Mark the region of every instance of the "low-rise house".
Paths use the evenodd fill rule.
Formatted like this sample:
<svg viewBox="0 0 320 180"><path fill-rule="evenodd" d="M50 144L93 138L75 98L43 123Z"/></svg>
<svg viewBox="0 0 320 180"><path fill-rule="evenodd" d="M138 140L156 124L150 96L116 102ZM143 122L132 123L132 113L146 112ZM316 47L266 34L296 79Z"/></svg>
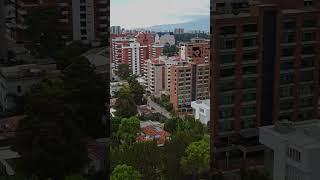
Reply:
<svg viewBox="0 0 320 180"><path fill-rule="evenodd" d="M199 120L202 124L207 125L210 120L210 99L206 99L208 100L199 100L191 102L191 106L193 109L193 114L195 118L195 119Z"/></svg>
<svg viewBox="0 0 320 180"><path fill-rule="evenodd" d="M141 134L135 139L139 142L155 141L159 147L164 145L166 141L170 140L170 138L171 134L163 129L163 124L158 122L148 121L144 122L141 122L140 124L141 130Z"/></svg>
<svg viewBox="0 0 320 180"><path fill-rule="evenodd" d="M150 115L154 112L150 106L146 105L141 105L137 107L138 113L140 116L145 116Z"/></svg>

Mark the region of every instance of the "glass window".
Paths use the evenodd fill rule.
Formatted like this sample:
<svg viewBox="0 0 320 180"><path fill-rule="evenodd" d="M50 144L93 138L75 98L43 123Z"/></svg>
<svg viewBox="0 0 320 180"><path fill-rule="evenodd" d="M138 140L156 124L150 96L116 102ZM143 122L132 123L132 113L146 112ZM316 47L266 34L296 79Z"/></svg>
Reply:
<svg viewBox="0 0 320 180"><path fill-rule="evenodd" d="M284 87L280 88L280 97L289 97L293 95L293 91L292 87L288 86L286 87Z"/></svg>
<svg viewBox="0 0 320 180"><path fill-rule="evenodd" d="M248 39L244 39L243 42L243 47L255 47L257 44L257 39L255 38L252 38Z"/></svg>
<svg viewBox="0 0 320 180"><path fill-rule="evenodd" d="M251 117L249 118L245 118L241 119L241 125L242 129L253 128L257 127L256 126L256 117Z"/></svg>
<svg viewBox="0 0 320 180"><path fill-rule="evenodd" d="M300 63L301 68L307 68L314 67L314 59L312 58L306 58L302 60L301 61L301 65Z"/></svg>
<svg viewBox="0 0 320 180"><path fill-rule="evenodd" d="M256 74L257 72L257 67L255 66L245 66L247 67L243 67L242 71L243 75Z"/></svg>
<svg viewBox="0 0 320 180"><path fill-rule="evenodd" d="M315 53L314 50L315 49L314 46L310 45L306 46L303 46L302 50L302 54L314 54Z"/></svg>
<svg viewBox="0 0 320 180"><path fill-rule="evenodd" d="M221 69L220 71L220 75L221 77L225 77L234 76L234 72L235 74L234 69L235 68L229 68L227 69Z"/></svg>
<svg viewBox="0 0 320 180"><path fill-rule="evenodd" d="M219 101L220 105L224 105L233 104L234 102L234 95L230 94L232 95L221 95L220 98L220 103Z"/></svg>
<svg viewBox="0 0 320 180"><path fill-rule="evenodd" d="M220 84L220 91L224 92L225 91L229 91L234 89L234 82L232 81L221 81Z"/></svg>
<svg viewBox="0 0 320 180"><path fill-rule="evenodd" d="M316 17L315 17L309 16L311 17L305 17L304 22L304 27L316 27L317 21Z"/></svg>
<svg viewBox="0 0 320 180"><path fill-rule="evenodd" d="M283 33L282 42L285 43L290 43L295 42L296 37L296 33L294 32L285 32Z"/></svg>
<svg viewBox="0 0 320 180"><path fill-rule="evenodd" d="M220 111L220 118L223 119L232 118L234 115L234 111L233 107L229 108L221 108Z"/></svg>
<svg viewBox="0 0 320 180"><path fill-rule="evenodd" d="M243 26L243 32L247 33L250 32L248 33L253 32L257 32L257 24L247 24Z"/></svg>
<svg viewBox="0 0 320 180"><path fill-rule="evenodd" d="M296 21L294 20L288 20L283 23L283 28L286 29L294 29L296 26Z"/></svg>
<svg viewBox="0 0 320 180"><path fill-rule="evenodd" d="M247 79L243 80L243 85L242 83L243 89L256 88L257 84L257 83L256 79Z"/></svg>
<svg viewBox="0 0 320 180"><path fill-rule="evenodd" d="M295 48L293 47L286 47L288 48L283 48L282 51L282 56L285 57L290 56L294 56L294 54Z"/></svg>
<svg viewBox="0 0 320 180"><path fill-rule="evenodd" d="M257 60L257 54L254 50L254 52L244 52L243 55L243 61L252 61Z"/></svg>
<svg viewBox="0 0 320 180"><path fill-rule="evenodd" d="M282 62L280 65L280 69L283 70L289 70L294 68L294 63L292 62Z"/></svg>
<svg viewBox="0 0 320 180"><path fill-rule="evenodd" d="M234 39L222 39L221 42L221 49L234 49L236 47L236 43Z"/></svg>
<svg viewBox="0 0 320 180"><path fill-rule="evenodd" d="M234 63L235 61L235 54L222 54L221 57L221 64Z"/></svg>
<svg viewBox="0 0 320 180"><path fill-rule="evenodd" d="M235 121L231 120L226 120L222 121L219 121L219 126L220 132L225 132L232 131L233 127L233 122Z"/></svg>
<svg viewBox="0 0 320 180"><path fill-rule="evenodd" d="M314 31L307 31L309 32L304 32L303 35L303 41L315 41L316 39L316 32Z"/></svg>
<svg viewBox="0 0 320 180"><path fill-rule="evenodd" d="M236 26L223 26L225 27L221 27L220 30L220 34L223 35L235 34L236 32Z"/></svg>
<svg viewBox="0 0 320 180"><path fill-rule="evenodd" d="M313 99L311 98L303 98L305 99L301 99L300 103L300 107L304 108L307 107L313 107Z"/></svg>
<svg viewBox="0 0 320 180"><path fill-rule="evenodd" d="M284 73L286 74L281 74L280 77L280 83L283 84L288 84L293 82L293 74L291 73Z"/></svg>
<svg viewBox="0 0 320 180"><path fill-rule="evenodd" d="M255 101L256 99L256 92L252 92L250 93L246 93L242 95L242 102L244 102Z"/></svg>
<svg viewBox="0 0 320 180"><path fill-rule="evenodd" d="M292 100L281 100L280 105L280 109L283 110L287 110L292 109L293 104Z"/></svg>
<svg viewBox="0 0 320 180"><path fill-rule="evenodd" d="M301 85L300 92L300 93L302 96L305 95L309 95L313 93L313 85Z"/></svg>
<svg viewBox="0 0 320 180"><path fill-rule="evenodd" d="M255 104L253 105L248 105L241 108L241 116L253 115L256 114L256 105Z"/></svg>
<svg viewBox="0 0 320 180"><path fill-rule="evenodd" d="M301 81L309 81L313 80L313 71L303 71L302 73L301 71L300 78L301 76Z"/></svg>

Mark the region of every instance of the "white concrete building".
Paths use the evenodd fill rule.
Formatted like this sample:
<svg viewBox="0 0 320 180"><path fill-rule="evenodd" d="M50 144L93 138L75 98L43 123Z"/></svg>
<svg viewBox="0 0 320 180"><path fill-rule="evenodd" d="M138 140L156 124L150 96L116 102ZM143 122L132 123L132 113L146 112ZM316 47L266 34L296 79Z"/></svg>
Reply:
<svg viewBox="0 0 320 180"><path fill-rule="evenodd" d="M166 34L164 36L163 34L160 38L160 44L164 46L167 44L171 45L169 46L175 45L175 39L174 35Z"/></svg>
<svg viewBox="0 0 320 180"><path fill-rule="evenodd" d="M162 90L163 92L164 86L164 73L165 65L161 58L156 58L158 59L151 59L147 60L146 67L145 80L146 78L146 90L152 94L157 95L159 95Z"/></svg>
<svg viewBox="0 0 320 180"><path fill-rule="evenodd" d="M306 121L293 123L288 121L277 122L275 125L270 126L260 127L259 134L259 141L267 147L265 155L265 167L270 171L273 176L273 180L319 180L320 176L319 166L320 158L320 120L314 120L312 121Z"/></svg>
<svg viewBox="0 0 320 180"><path fill-rule="evenodd" d="M199 120L202 124L207 125L210 120L210 99L205 99L207 100L199 100L191 102L191 106L193 109L193 113L195 117L195 119Z"/></svg>

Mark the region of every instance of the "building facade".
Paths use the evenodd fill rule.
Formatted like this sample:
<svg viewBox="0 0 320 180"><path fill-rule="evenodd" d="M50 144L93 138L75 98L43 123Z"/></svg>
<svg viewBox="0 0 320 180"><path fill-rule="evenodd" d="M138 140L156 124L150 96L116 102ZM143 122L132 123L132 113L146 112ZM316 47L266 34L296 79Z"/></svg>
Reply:
<svg viewBox="0 0 320 180"><path fill-rule="evenodd" d="M301 6L293 6L297 9L289 9L292 5L287 2L290 7L286 8L282 1L273 1L274 4L260 4L251 7L251 12L235 14L216 14L211 18L212 32L212 57L211 66L212 98L211 103L213 107L211 117L213 121L211 126L213 130L211 135L215 138L215 142L219 143L219 136L223 139L222 134L229 136L241 136L242 132L262 126L269 125L280 119L288 119L292 121L298 121L309 120L315 117L317 113L317 106L319 82L319 32L319 9Z"/></svg>
<svg viewBox="0 0 320 180"><path fill-rule="evenodd" d="M200 60L200 63L204 60L205 63L209 63L210 55L210 40L206 39L197 38L193 38L192 37L191 42L184 43L180 43L179 46L179 52L181 60L192 61L194 62Z"/></svg>
<svg viewBox="0 0 320 180"><path fill-rule="evenodd" d="M111 34L121 34L121 27L119 26L111 26Z"/></svg>
<svg viewBox="0 0 320 180"><path fill-rule="evenodd" d="M165 64L160 57L155 59L151 59L147 60L146 65L146 71L145 75L146 81L146 89L150 94L154 95L159 96L162 90L163 91L165 88L165 75L164 77L165 71Z"/></svg>
<svg viewBox="0 0 320 180"><path fill-rule="evenodd" d="M191 102L191 106L193 109L193 114L196 120L198 120L203 124L207 126L210 120L210 99L206 99L208 100L199 100Z"/></svg>
<svg viewBox="0 0 320 180"><path fill-rule="evenodd" d="M11 38L19 42L24 42L26 38L25 35L25 31L26 27L25 22L27 17L31 14L33 9L38 7L45 6L51 6L57 8L58 11L61 12L61 17L60 21L66 31L66 33L63 37L68 40L79 40L91 43L96 41L101 42L106 38L109 31L108 6L107 1L99 0L51 0L47 1L29 0L18 0L14 1L10 1L14 8L16 17L13 23L17 25L11 27Z"/></svg>
<svg viewBox="0 0 320 180"><path fill-rule="evenodd" d="M320 125L319 120L315 120L311 121L294 123L286 121L282 122L278 122L274 125L270 126L260 127L259 136L260 142L266 146L265 155L265 166L272 176L274 180L317 180L320 176L319 168L318 164L320 160Z"/></svg>

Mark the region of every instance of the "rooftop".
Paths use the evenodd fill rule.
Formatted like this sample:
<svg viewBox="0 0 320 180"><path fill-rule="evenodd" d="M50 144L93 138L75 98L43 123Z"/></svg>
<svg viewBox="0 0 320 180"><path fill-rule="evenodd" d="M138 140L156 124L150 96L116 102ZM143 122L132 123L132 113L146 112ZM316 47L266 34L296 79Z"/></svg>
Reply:
<svg viewBox="0 0 320 180"><path fill-rule="evenodd" d="M308 148L313 148L317 147L320 148L320 121L318 120L311 120L307 121L296 122L284 121L279 121L274 125L262 127L259 129L263 130L289 142L290 144L294 144L301 147Z"/></svg>

